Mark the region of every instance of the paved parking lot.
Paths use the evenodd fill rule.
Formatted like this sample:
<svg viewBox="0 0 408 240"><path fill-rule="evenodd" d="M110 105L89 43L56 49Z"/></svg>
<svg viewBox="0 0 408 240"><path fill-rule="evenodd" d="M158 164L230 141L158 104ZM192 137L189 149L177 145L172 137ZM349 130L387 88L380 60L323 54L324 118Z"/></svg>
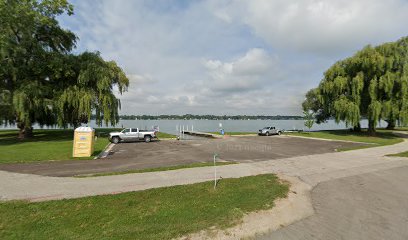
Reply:
<svg viewBox="0 0 408 240"><path fill-rule="evenodd" d="M30 173L51 176L72 176L86 174L109 172L180 165L198 162L207 162L212 161L214 152L219 155L219 159L225 161L250 162L286 158L290 157L325 153L332 152L339 148L350 147L359 145L355 143L317 140L284 136L272 136L268 137L250 136L245 137L231 137L223 139L209 139L203 138L192 140L176 141L178 140L166 140L147 143L141 142L125 143L121 143L114 146L110 155L104 159L90 160L76 160L49 162L20 164L6 164L0 165L0 170L24 173Z"/></svg>
<svg viewBox="0 0 408 240"><path fill-rule="evenodd" d="M348 147L356 145L355 143L316 140L283 136L275 136L265 137L252 136L248 137L231 137L224 139L209 139L203 138L198 140L178 141L163 141L150 144L140 143L124 143L116 145L113 149L114 154L107 157L111 159L138 159L146 163L146 167L155 162L164 164L175 161L175 163L189 162L194 161L194 162L211 161L214 153L218 153L220 160L243 162L250 162L299 156L332 152L339 148Z"/></svg>

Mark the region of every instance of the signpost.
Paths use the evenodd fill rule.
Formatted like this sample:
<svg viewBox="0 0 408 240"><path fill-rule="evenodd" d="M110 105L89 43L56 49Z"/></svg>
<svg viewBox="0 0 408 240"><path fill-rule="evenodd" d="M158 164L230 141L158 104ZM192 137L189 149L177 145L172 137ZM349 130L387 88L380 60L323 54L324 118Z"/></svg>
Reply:
<svg viewBox="0 0 408 240"><path fill-rule="evenodd" d="M217 181L217 176L216 163L216 159L218 156L217 152L216 154L215 152L213 157L214 163L214 189L216 189Z"/></svg>
<svg viewBox="0 0 408 240"><path fill-rule="evenodd" d="M220 133L223 137L224 135L224 129L222 127L222 123L219 123Z"/></svg>

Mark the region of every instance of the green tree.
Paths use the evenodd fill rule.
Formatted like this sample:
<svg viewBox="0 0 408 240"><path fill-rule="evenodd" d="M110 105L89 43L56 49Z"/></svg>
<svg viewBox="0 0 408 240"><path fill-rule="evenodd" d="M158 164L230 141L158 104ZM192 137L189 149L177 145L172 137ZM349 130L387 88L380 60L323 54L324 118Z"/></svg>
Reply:
<svg viewBox="0 0 408 240"><path fill-rule="evenodd" d="M1 82L1 92L8 95L5 105L8 109L7 115L3 115L3 120L10 123L16 123L20 130L20 137L29 136L32 131L32 123L37 122L42 125L53 123L50 105L52 104L52 91L53 87L51 83L47 81L48 77L48 65L57 53L62 54L69 52L75 46L76 36L71 32L60 27L55 17L63 13L72 14L72 6L63 0L57 1L11 0L0 0L0 54L1 68L0 72Z"/></svg>
<svg viewBox="0 0 408 240"><path fill-rule="evenodd" d="M77 56L71 53L76 43L77 38L74 33L61 27L55 17L63 14L73 15L73 6L65 0L0 0L0 107L1 113L0 120L4 123L16 123L20 131L20 138L31 136L32 130L32 124L37 123L41 125L53 125L57 124L64 127L68 125L76 126L83 122L89 121L91 113L94 111L98 117L98 124L103 119L107 125L109 121L114 125L118 120L117 113L120 103L113 93L113 87L117 86L121 95L128 85L128 80L121 69L113 61L109 62L104 61L98 53L84 53Z"/></svg>
<svg viewBox="0 0 408 240"><path fill-rule="evenodd" d="M314 122L314 115L312 111L305 111L303 112L304 116L304 125L308 128L309 132L310 130L313 126Z"/></svg>
<svg viewBox="0 0 408 240"><path fill-rule="evenodd" d="M318 124L325 122L330 116L331 115L327 112L327 108L323 106L323 103L319 100L321 99L320 95L320 91L319 88L315 88L310 90L306 93L306 97L303 103L302 104L303 112L312 112L315 119Z"/></svg>
<svg viewBox="0 0 408 240"><path fill-rule="evenodd" d="M77 126L81 123L90 121L93 112L98 125L101 125L102 123L115 125L119 120L118 110L120 107L120 100L116 98L113 92L115 87L121 95L127 89L129 82L126 76L120 67L113 61L106 62L102 58L99 53L94 53L86 52L77 56L73 55L69 56L69 63L65 66L72 66L67 70L71 75L67 78L63 78L61 82L65 85L55 99L55 105L58 112L58 125L63 126L70 125Z"/></svg>
<svg viewBox="0 0 408 240"><path fill-rule="evenodd" d="M324 77L318 87L309 91L303 104L304 110L311 110L316 113L317 122L321 122L331 117L335 118L336 122L344 121L348 127L350 126L360 130L360 120L367 117L369 125L368 128L369 133L374 134L377 123L381 120L386 120L394 124L396 120L406 123L408 119L408 93L407 89L408 85L408 38L403 38L396 42L383 44L376 47L367 46L352 57L337 62L324 73Z"/></svg>

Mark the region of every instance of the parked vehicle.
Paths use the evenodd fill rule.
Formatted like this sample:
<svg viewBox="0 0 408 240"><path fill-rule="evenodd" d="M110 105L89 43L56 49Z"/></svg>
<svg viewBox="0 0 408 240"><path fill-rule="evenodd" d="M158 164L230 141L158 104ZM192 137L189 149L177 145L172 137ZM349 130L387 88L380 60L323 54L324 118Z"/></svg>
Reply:
<svg viewBox="0 0 408 240"><path fill-rule="evenodd" d="M259 130L258 135L263 135L267 136L272 135L282 135L280 134L284 131L283 130L275 128L276 127L264 127L264 128Z"/></svg>
<svg viewBox="0 0 408 240"><path fill-rule="evenodd" d="M109 135L109 141L116 144L122 141L142 141L149 142L153 139L157 138L156 133L158 132L155 130L140 130L137 128L126 128L119 132L111 132Z"/></svg>

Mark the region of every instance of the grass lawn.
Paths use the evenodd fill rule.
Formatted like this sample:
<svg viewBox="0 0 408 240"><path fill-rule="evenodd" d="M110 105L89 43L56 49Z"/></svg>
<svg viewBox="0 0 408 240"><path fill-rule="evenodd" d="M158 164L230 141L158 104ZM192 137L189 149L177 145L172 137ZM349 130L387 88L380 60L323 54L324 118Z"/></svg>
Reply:
<svg viewBox="0 0 408 240"><path fill-rule="evenodd" d="M390 154L386 156L397 157L408 157L408 151L404 151L406 152L403 152L395 154Z"/></svg>
<svg viewBox="0 0 408 240"><path fill-rule="evenodd" d="M255 132L225 132L225 135L235 136L244 135L249 135L258 134ZM221 135L221 133L219 132L209 132L212 134Z"/></svg>
<svg viewBox="0 0 408 240"><path fill-rule="evenodd" d="M165 167L150 168L142 169L136 169L132 170L115 172L103 173L92 174L78 175L74 177L76 177L80 178L87 177L108 176L115 175L119 175L135 173L151 172L164 171L174 170L178 169L191 168L202 167L213 166L213 162L197 162L199 163L194 163L182 165L178 165ZM219 166L225 165L238 164L237 162L217 162L216 165Z"/></svg>
<svg viewBox="0 0 408 240"><path fill-rule="evenodd" d="M402 142L403 140L389 131L378 130L375 136L369 136L366 131L358 132L352 132L348 130L332 130L328 131L308 132L302 132L286 133L284 134L298 136L320 138L325 139L338 140L355 141L353 142L369 143L365 146L360 146L349 148L344 148L338 150L340 151L353 150L357 149L388 145L390 145Z"/></svg>
<svg viewBox="0 0 408 240"><path fill-rule="evenodd" d="M18 134L18 130L11 130L0 131L0 163L6 163L29 162L53 160L62 160L75 159L72 157L73 137L74 132L72 129L60 130L48 130L34 129L34 137L29 139L21 140L17 138ZM96 132L97 140L94 147L94 153L92 157L84 158L79 159L92 159L100 153L106 147L109 142L106 136L112 129L97 129Z"/></svg>
<svg viewBox="0 0 408 240"><path fill-rule="evenodd" d="M97 128L95 134L98 137L94 147L94 153L92 157L76 158L72 158L73 139L74 129L57 130L51 129L34 129L34 137L26 140L20 140L17 138L18 134L18 130L0 130L0 164L5 163L16 163L41 161L58 160L81 159L92 159L103 151L105 147L109 144L108 137L109 132L119 130L121 129L105 128ZM165 133L159 133L159 138L170 138L175 135Z"/></svg>
<svg viewBox="0 0 408 240"><path fill-rule="evenodd" d="M177 136L175 135L162 132L158 132L157 136L159 140L160 139L167 139L176 138Z"/></svg>
<svg viewBox="0 0 408 240"><path fill-rule="evenodd" d="M394 127L396 128L393 130L397 131L408 131L408 127ZM387 129L383 128L383 130L387 130ZM389 131L394 131L392 130L388 130Z"/></svg>
<svg viewBox="0 0 408 240"><path fill-rule="evenodd" d="M213 227L224 229L238 223L245 213L259 210L272 208L275 199L286 197L290 186L282 182L273 174L255 176L233 179L222 179L215 191L213 187L213 182L208 182L195 184L153 189L142 191L110 195L98 196L75 199L30 203L19 201L6 202L0 203L0 239L170 239Z"/></svg>

